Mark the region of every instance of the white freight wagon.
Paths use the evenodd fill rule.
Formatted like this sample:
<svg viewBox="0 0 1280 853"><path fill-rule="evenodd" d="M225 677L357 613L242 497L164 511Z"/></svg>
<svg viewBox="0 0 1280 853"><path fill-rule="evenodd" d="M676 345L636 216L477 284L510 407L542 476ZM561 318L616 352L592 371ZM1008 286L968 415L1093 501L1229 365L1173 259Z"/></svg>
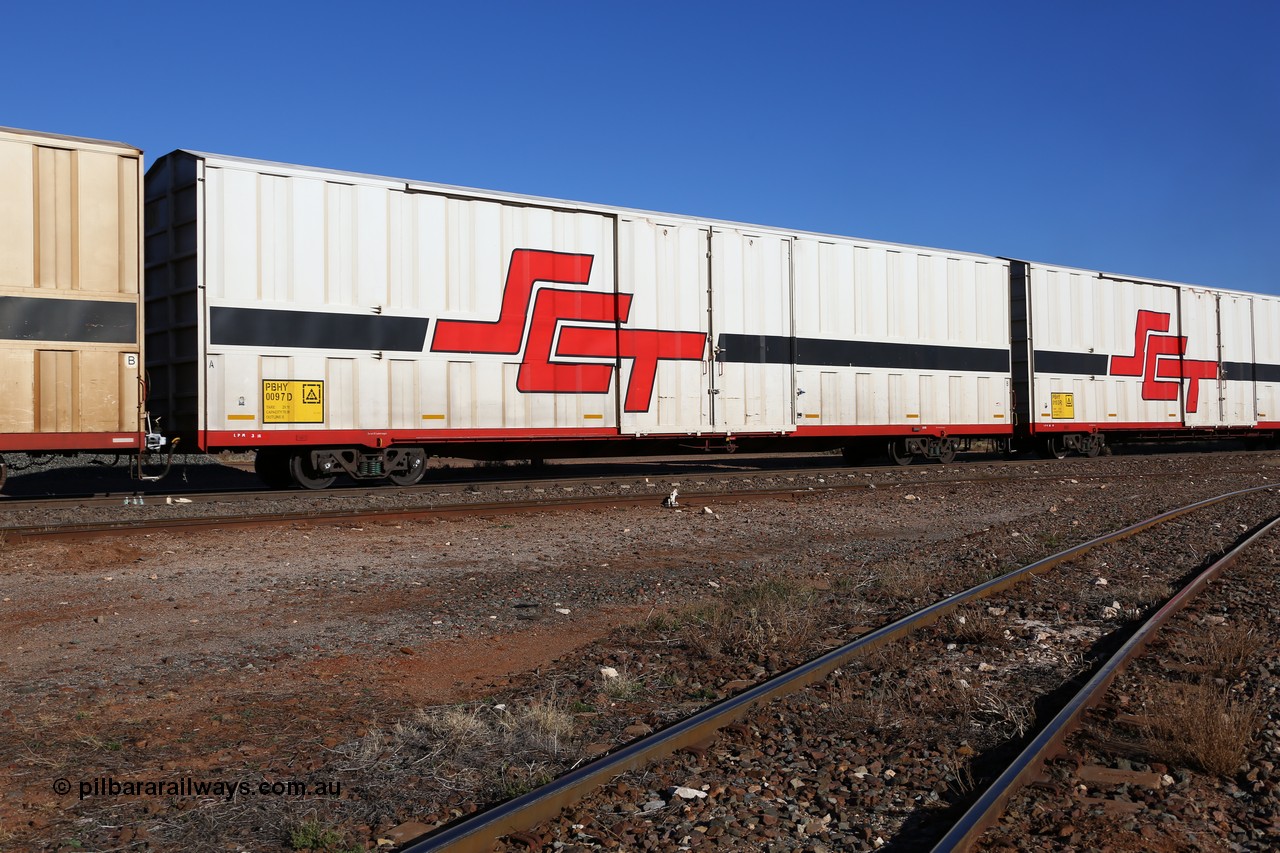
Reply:
<svg viewBox="0 0 1280 853"><path fill-rule="evenodd" d="M1025 334L1015 334L1014 377L1019 424L1053 456L1073 449L1096 456L1108 435L1244 435L1276 430L1280 423L1280 298L1017 261L1012 262L1012 288L1015 329L1025 328Z"/></svg>
<svg viewBox="0 0 1280 853"><path fill-rule="evenodd" d="M644 451L697 442L710 447L786 439L784 446L851 446L871 440L906 461L915 453L950 459L962 437L1011 434L1007 261L988 257L355 174L179 150L159 160L147 174L147 325L155 408L167 410L166 424L204 449L258 448L260 473L268 480L323 488L338 473L416 483L431 453L483 457Z"/></svg>

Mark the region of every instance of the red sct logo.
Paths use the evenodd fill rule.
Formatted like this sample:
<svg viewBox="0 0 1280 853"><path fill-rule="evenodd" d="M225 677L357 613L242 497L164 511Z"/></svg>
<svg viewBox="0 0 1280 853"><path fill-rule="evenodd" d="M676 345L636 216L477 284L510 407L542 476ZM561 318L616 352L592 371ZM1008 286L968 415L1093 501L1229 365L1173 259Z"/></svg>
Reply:
<svg viewBox="0 0 1280 853"><path fill-rule="evenodd" d="M580 286L588 284L593 256L520 249L512 253L497 321L438 320L430 351L512 355L521 354L516 389L529 393L607 393L612 379L614 364L564 361L552 359L628 359L633 362L623 403L625 412L649 411L659 360L703 360L706 347L706 333L699 332L620 328L628 319L633 295L595 292L555 287L534 287L539 283Z"/></svg>
<svg viewBox="0 0 1280 853"><path fill-rule="evenodd" d="M1188 339L1184 336L1166 334L1170 326L1170 314L1140 309L1137 315L1134 354L1130 356L1111 356L1110 376L1143 377L1142 399L1152 401L1171 401L1177 399L1182 380L1189 380L1186 398L1186 411L1192 413L1198 411L1199 379L1218 379L1218 366L1217 361L1184 359Z"/></svg>

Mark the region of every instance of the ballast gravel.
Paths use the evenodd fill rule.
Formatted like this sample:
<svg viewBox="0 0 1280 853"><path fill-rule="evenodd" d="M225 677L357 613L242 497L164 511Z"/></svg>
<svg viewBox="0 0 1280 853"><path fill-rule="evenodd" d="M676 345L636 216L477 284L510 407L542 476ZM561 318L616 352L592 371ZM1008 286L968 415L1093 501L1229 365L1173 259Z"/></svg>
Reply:
<svg viewBox="0 0 1280 853"><path fill-rule="evenodd" d="M309 833L333 832L333 849L361 849L408 837L407 822L430 827L523 788L911 609L980 576L1011 568L1171 506L1280 477L1280 457L1270 453L1047 461L1010 470L996 463L808 473L801 496L738 502L725 484L716 498L663 509L664 480L652 505L392 524L319 524L2 546L0 687L12 697L0 713L0 823L4 849L296 849ZM690 777L623 783L665 820L673 810L760 807L758 829L781 849L820 849L825 824L873 846L891 830L894 799L922 780L904 766L871 755L830 777L881 821L852 821L836 807L822 812L825 759L791 751L766 770L782 726L763 725L742 742L747 785ZM243 781L231 797L175 795L154 787L126 797L82 782L168 782ZM740 823L690 820L689 843L747 849L757 838ZM476 769L438 751L443 740L462 745L465 734L486 735L507 752ZM1123 619L1128 599L1089 587L1097 619ZM780 786L817 804L808 817L760 800ZM982 744L951 744L949 754L926 736L914 754L939 753L927 774ZM743 630L723 613L753 600L776 608ZM684 836L636 831L635 840L660 850L682 845ZM259 795L259 786L294 781L313 786L298 796ZM543 732L536 743L512 740L516 717ZM982 664L959 642L950 652L976 672ZM825 492L823 485L839 479L860 481L858 489ZM1203 549L1206 540L1193 524L1186 532L1187 548ZM1040 627L1019 628L1029 658ZM452 737L443 736L441 709L454 711ZM965 784L942 774L931 786L955 790ZM570 826L550 843L582 844ZM1031 618L1053 626L1053 610ZM747 475L761 488L769 473ZM1090 582L1109 573L1094 565Z"/></svg>

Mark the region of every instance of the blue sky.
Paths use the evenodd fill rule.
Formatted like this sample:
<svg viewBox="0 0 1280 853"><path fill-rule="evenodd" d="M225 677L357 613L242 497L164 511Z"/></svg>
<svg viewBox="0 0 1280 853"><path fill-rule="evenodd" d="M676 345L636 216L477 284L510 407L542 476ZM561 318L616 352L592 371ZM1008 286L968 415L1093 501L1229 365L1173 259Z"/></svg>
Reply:
<svg viewBox="0 0 1280 853"><path fill-rule="evenodd" d="M120 3L14 4L4 12L7 82L0 92L0 125L126 141L145 149L148 159L183 148L1001 255L1244 290L1280 292L1280 3L1275 0L1008 2L503 2L162 4L124 0Z"/></svg>

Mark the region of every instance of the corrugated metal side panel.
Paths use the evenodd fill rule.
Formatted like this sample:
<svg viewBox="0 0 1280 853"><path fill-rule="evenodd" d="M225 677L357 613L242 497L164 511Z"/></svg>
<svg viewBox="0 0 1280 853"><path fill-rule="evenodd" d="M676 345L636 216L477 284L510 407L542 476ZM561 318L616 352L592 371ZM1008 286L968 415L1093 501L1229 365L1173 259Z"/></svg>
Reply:
<svg viewBox="0 0 1280 853"><path fill-rule="evenodd" d="M1253 297L1221 292L1218 296L1219 355L1221 363L1221 380L1218 385L1221 402L1221 422L1227 426L1251 426L1257 423L1257 394L1255 384L1255 353L1253 311ZM1280 327L1272 327L1272 334L1280 334Z"/></svg>
<svg viewBox="0 0 1280 853"><path fill-rule="evenodd" d="M1255 408L1257 420L1267 422L1280 422L1280 298L1259 295L1252 297L1252 316L1255 359L1259 370L1255 387L1256 401Z"/></svg>
<svg viewBox="0 0 1280 853"><path fill-rule="evenodd" d="M1164 336L1177 334L1178 288L1171 286L1100 279L1094 272L1032 264L1029 269L1030 326L1033 345L1032 419L1035 427L1067 431L1074 425L1137 425L1178 427L1181 423L1181 406L1177 380L1155 383L1156 377L1147 375L1146 348L1165 345ZM1053 394L1070 395L1070 418L1061 404L1054 417ZM1162 324L1167 332L1156 331Z"/></svg>
<svg viewBox="0 0 1280 853"><path fill-rule="evenodd" d="M794 242L795 337L798 342L796 378L797 423L809 426L922 426L954 424L1008 426L1008 326L1007 262L857 242L800 238ZM896 346L926 349L947 346L984 354L983 362L1002 361L1000 369L963 369L960 363L915 369L892 365L895 356L878 354ZM852 354L844 365L811 365L805 354L824 342L835 358L845 346ZM986 380L986 388L1007 389L983 392L979 383Z"/></svg>
<svg viewBox="0 0 1280 853"><path fill-rule="evenodd" d="M1187 364L1198 362L1219 364L1219 319L1217 294L1196 288L1180 288L1180 312L1177 329L1185 339L1185 350L1183 360L1183 373L1188 373ZM1179 384L1183 400L1183 421L1186 426L1206 427L1224 425L1221 390L1216 366L1212 378L1181 380Z"/></svg>
<svg viewBox="0 0 1280 853"><path fill-rule="evenodd" d="M180 436L189 449L197 446L197 431L203 426L199 392L205 376L200 337L204 311L199 301L201 233L199 167L198 159L184 152L174 152L158 160L147 171L145 179L145 242L146 278L145 302L147 367L149 383L148 409L161 419L160 427L166 434Z"/></svg>
<svg viewBox="0 0 1280 853"><path fill-rule="evenodd" d="M792 337L792 239L767 232L713 229L711 253L712 333L718 339L725 335L747 335L786 339ZM789 359L786 363L758 363L717 360L714 366L713 422L717 431L740 432L783 432L795 429L794 368Z"/></svg>
<svg viewBox="0 0 1280 853"><path fill-rule="evenodd" d="M418 429L426 441L434 430L599 428L617 425L616 377L602 388L574 385L573 368L554 371L557 391L528 377L542 364L616 366L614 356L560 356L558 336L580 305L579 293L614 297L613 222L609 217L405 191L382 182L346 183L324 174L264 174L211 161L205 170L203 219L206 248L202 258L210 325L209 351L224 356L223 399L208 400L209 428L293 431L292 423L262 423L261 392L253 377L325 382L325 421L307 429ZM525 281L521 298L521 272L511 270L514 261L531 253L590 257L586 282ZM217 338L217 315L228 310L259 317L261 327L232 341ZM418 331L375 346L360 330L382 328L400 319ZM433 346L440 323L457 328L460 320L467 333L462 346ZM288 376L266 377L257 362L261 357L289 358ZM254 421L228 424L241 397L255 400ZM496 346L495 330L502 321L518 334L514 348ZM315 322L335 331L320 338L309 330ZM553 290L568 294L544 305L540 297ZM540 324L547 337L537 339L530 329ZM510 286L519 305L503 301Z"/></svg>
<svg viewBox="0 0 1280 853"><path fill-rule="evenodd" d="M696 223L678 220L623 219L618 221L618 292L633 296L628 326L636 328L695 331L704 335L708 332L709 231ZM657 363L652 404L647 411L622 412L622 432L630 434L697 433L710 431L709 364L704 360L662 360Z"/></svg>
<svg viewBox="0 0 1280 853"><path fill-rule="evenodd" d="M0 431L22 433L96 433L135 432L138 428L139 337L141 153L127 146L4 129L0 134L0 183L5 201L0 207L0 389L5 401L0 419Z"/></svg>

